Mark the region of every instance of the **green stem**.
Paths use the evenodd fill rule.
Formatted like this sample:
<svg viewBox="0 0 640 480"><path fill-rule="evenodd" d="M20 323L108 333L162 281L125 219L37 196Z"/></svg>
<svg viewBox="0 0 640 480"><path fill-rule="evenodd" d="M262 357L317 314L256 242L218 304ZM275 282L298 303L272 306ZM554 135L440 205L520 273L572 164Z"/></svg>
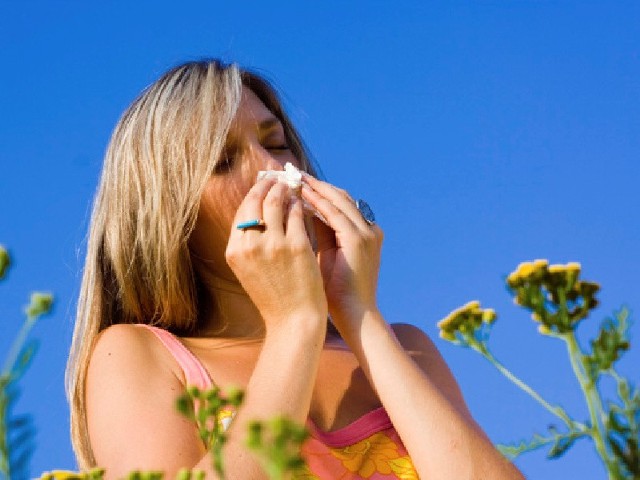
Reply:
<svg viewBox="0 0 640 480"><path fill-rule="evenodd" d="M9 471L9 454L7 447L8 442L6 424L6 416L7 400L4 388L0 392L0 468L0 474L4 475L5 478L10 478Z"/></svg>
<svg viewBox="0 0 640 480"><path fill-rule="evenodd" d="M10 450L8 442L7 417L7 409L9 405L9 401L6 391L7 386L19 379L15 375L15 368L19 356L27 340L29 333L35 324L37 320L44 312L33 315L27 313L27 317L12 344L0 374L0 436L2 437L0 443L0 472L6 475L6 479L11 477L9 460ZM20 373L25 373L23 368Z"/></svg>
<svg viewBox="0 0 640 480"><path fill-rule="evenodd" d="M0 374L1 383L0 396L0 434L2 438L0 442L0 473L4 474L6 478L10 478L9 450L8 446L7 415L8 400L6 394L6 388L14 379L12 374L20 352L24 345L27 337L31 329L37 320L37 316L28 316L11 346L2 371Z"/></svg>
<svg viewBox="0 0 640 480"><path fill-rule="evenodd" d="M486 345L482 343L477 346L471 345L474 349L484 356L488 360L505 376L512 382L538 402L547 410L555 416L561 419L567 426L570 430L585 431L589 430L587 426L571 419L562 407L549 404L540 394L517 377L493 356Z"/></svg>
<svg viewBox="0 0 640 480"><path fill-rule="evenodd" d="M603 423L603 411L602 404L599 393L594 382L587 376L584 361L584 355L579 346L577 340L573 331L562 335L567 345L571 364L575 375L579 383L585 397L592 425L591 432L591 436L594 441L596 449L603 461L611 478L616 469L605 442L605 435Z"/></svg>
<svg viewBox="0 0 640 480"><path fill-rule="evenodd" d="M628 422L628 425L632 435L636 437L638 436L639 426L636 420L636 409L635 409L631 399L632 392L628 390L626 395L619 395L624 405L625 409L625 416ZM618 374L612 366L607 372L612 376L619 385L623 383L627 383L625 379Z"/></svg>
<svg viewBox="0 0 640 480"><path fill-rule="evenodd" d="M586 358L577 341L568 313L566 291L562 288L557 288L559 313L562 317L562 324L572 328L567 332L559 335L567 344L569 357L572 368L585 397L591 421L591 435L598 453L605 464L610 479L616 477L616 470L615 460L611 458L610 453L605 442L606 434L603 424L604 418L602 403L595 382L587 372Z"/></svg>
<svg viewBox="0 0 640 480"><path fill-rule="evenodd" d="M22 326L11 347L5 362L2 372L2 376L6 375L10 383L11 379L11 374L21 350L31 329L34 325L37 319L37 316L28 316Z"/></svg>

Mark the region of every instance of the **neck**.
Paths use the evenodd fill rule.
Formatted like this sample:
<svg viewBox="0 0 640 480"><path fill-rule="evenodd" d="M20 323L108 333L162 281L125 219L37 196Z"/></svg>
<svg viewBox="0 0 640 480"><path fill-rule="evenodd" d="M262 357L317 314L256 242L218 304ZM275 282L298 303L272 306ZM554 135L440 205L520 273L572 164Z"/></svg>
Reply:
<svg viewBox="0 0 640 480"><path fill-rule="evenodd" d="M201 309L199 322L201 326L198 330L198 336L213 336L227 338L263 338L265 334L265 325L260 313L246 292L235 278L232 280L223 278L210 273L200 274L205 292L204 304Z"/></svg>

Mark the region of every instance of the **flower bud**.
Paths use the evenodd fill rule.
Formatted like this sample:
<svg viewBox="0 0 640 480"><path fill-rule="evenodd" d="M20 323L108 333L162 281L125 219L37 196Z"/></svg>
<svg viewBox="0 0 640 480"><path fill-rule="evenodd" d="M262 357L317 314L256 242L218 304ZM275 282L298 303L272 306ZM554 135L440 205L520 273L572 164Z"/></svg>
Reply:
<svg viewBox="0 0 640 480"><path fill-rule="evenodd" d="M538 326L538 332L543 335L550 335L552 332L550 328L546 325L544 324L542 324Z"/></svg>
<svg viewBox="0 0 640 480"><path fill-rule="evenodd" d="M496 320L497 316L495 310L491 309L485 309L482 313L482 321L485 323L490 324L494 322Z"/></svg>
<svg viewBox="0 0 640 480"><path fill-rule="evenodd" d="M3 278L7 270L10 265L10 258L7 250L1 245L0 246L0 279Z"/></svg>
<svg viewBox="0 0 640 480"><path fill-rule="evenodd" d="M53 296L49 293L35 292L31 294L30 300L30 304L27 306L25 311L28 316L32 318L40 316L50 312L53 302Z"/></svg>

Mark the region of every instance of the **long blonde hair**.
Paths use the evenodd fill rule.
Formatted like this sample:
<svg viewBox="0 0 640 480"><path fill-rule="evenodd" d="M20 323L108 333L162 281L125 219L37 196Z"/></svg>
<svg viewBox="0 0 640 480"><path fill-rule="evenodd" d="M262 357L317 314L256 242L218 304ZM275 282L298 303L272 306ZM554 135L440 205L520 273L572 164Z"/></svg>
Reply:
<svg viewBox="0 0 640 480"><path fill-rule="evenodd" d="M85 400L86 375L90 357L97 335L110 325L121 323L143 323L156 325L178 333L193 332L197 326L199 285L190 259L188 239L196 220L200 198L206 183L220 159L229 129L240 102L243 85L251 89L282 122L289 146L307 171L312 172L306 148L284 112L275 90L262 76L214 60L204 60L182 64L170 70L140 94L124 113L115 128L106 153L101 177L94 202L74 333L66 375L66 386L71 409L71 437L79 467L85 469L96 465L88 435Z"/></svg>

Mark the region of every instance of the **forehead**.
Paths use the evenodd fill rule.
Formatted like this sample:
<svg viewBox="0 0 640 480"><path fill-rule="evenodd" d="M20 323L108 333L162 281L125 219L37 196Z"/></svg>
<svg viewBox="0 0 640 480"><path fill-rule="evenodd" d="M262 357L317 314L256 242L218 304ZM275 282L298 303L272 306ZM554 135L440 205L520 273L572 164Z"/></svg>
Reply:
<svg viewBox="0 0 640 480"><path fill-rule="evenodd" d="M241 100L229 133L229 139L232 140L236 138L240 135L252 132L257 133L266 128L272 128L281 124L276 117L250 88L243 87Z"/></svg>

